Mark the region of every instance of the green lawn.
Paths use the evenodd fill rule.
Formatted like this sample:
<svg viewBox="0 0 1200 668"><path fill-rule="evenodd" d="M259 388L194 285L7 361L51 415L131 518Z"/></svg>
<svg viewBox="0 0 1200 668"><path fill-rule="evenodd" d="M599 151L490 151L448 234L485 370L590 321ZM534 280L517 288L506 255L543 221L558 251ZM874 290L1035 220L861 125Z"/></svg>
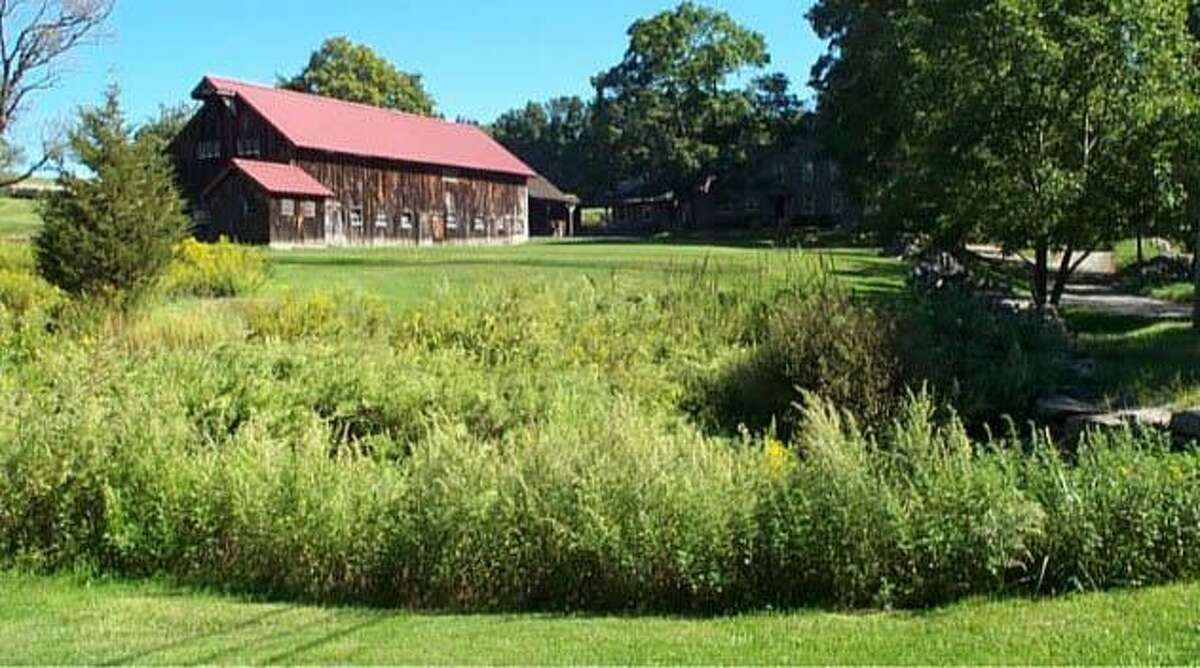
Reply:
<svg viewBox="0 0 1200 668"><path fill-rule="evenodd" d="M33 234L41 225L41 221L36 212L36 204L35 200L6 198L0 197L0 238L7 237L27 237Z"/></svg>
<svg viewBox="0 0 1200 668"><path fill-rule="evenodd" d="M339 290L362 291L392 303L407 305L434 298L443 290L463 290L492 285L576 285L584 289L588 281L603 282L614 281L636 287L657 285L672 271L690 272L704 266L706 271L751 277L762 271L786 271L788 263L772 262L788 252L751 245L729 245L680 242L578 239L565 241L535 240L523 245L506 247L458 247L362 249L312 249L269 252L271 275L266 294ZM799 254L790 268L822 266L860 292L871 293L895 290L903 283L903 267L893 260L878 257L872 250L818 250Z"/></svg>
<svg viewBox="0 0 1200 668"><path fill-rule="evenodd" d="M87 583L71 579L0 575L0 664L254 664L265 663L308 664L660 664L925 664L929 663L1050 664L1182 664L1200 660L1200 584L1038 601L969 602L922 613L843 614L819 611L712 618L429 614L252 602L155 584Z"/></svg>
<svg viewBox="0 0 1200 668"><path fill-rule="evenodd" d="M1144 406L1168 404L1181 407L1200 406L1200 337L1193 333L1190 323L1175 321L1168 322L1091 313L1067 312L1067 325L1076 333L1082 350L1097 360L1098 374L1094 382L1097 392L1117 403Z"/></svg>

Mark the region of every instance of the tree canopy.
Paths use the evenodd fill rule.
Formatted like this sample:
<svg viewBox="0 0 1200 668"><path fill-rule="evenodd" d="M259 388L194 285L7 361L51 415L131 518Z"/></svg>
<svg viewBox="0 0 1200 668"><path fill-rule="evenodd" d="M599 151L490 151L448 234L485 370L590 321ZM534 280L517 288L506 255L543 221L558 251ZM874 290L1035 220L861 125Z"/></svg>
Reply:
<svg viewBox="0 0 1200 668"><path fill-rule="evenodd" d="M504 113L491 125L490 130L496 139L537 171L565 190L589 198L594 192L595 171L592 167L595 157L592 133L593 128L592 107L578 96L554 98L545 103L529 102L526 106Z"/></svg>
<svg viewBox="0 0 1200 668"><path fill-rule="evenodd" d="M888 227L924 233L941 245L958 246L972 238L996 240L1015 253L1030 248L1035 303L1057 303L1068 278L1088 252L1127 234L1131 185L1169 173L1171 132L1150 131L1172 122L1173 109L1189 94L1194 67L1186 67L1196 46L1186 30L1188 3L1183 0L1008 0L980 5L951 0L917 3L858 3L845 0L820 0L809 15L819 35L831 41L830 51L815 69L822 119L837 155L860 195L876 204ZM1142 188L1141 195L1163 203L1161 188Z"/></svg>
<svg viewBox="0 0 1200 668"><path fill-rule="evenodd" d="M425 90L420 75L401 71L366 45L357 44L345 37L336 37L327 40L313 53L304 69L293 77L279 79L278 85L283 88L422 115L431 116L435 114L435 102Z"/></svg>
<svg viewBox="0 0 1200 668"><path fill-rule="evenodd" d="M649 175L658 185L685 191L736 156L745 145L745 134L753 129L754 95L727 86L729 79L736 74L765 67L770 61L763 36L740 25L726 13L686 1L674 9L635 22L628 31L629 45L622 62L593 79L597 92L596 118L600 125L597 140L611 156L618 156L617 172Z"/></svg>

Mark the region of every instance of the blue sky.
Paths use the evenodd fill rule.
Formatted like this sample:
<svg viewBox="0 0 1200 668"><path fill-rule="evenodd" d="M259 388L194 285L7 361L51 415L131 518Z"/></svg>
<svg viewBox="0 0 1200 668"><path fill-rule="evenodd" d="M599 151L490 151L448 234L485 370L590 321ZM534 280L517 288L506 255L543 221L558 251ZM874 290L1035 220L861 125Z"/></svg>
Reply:
<svg viewBox="0 0 1200 668"><path fill-rule="evenodd" d="M442 114L488 122L507 109L562 94L588 94L590 77L620 60L627 43L625 32L632 20L675 6L674 0L468 0L464 1L394 0L120 0L107 37L100 45L81 51L68 66L61 88L38 97L15 129L15 140L28 146L49 129L67 122L76 106L97 102L108 80L119 82L131 120L153 116L159 105L183 101L202 74L211 73L271 84L277 74L292 74L303 66L312 50L327 36L342 35L370 45L402 69L421 73ZM773 60L771 69L784 71L800 86L807 82L809 70L823 48L803 18L809 3L798 0L710 0L707 4L723 9L767 38Z"/></svg>

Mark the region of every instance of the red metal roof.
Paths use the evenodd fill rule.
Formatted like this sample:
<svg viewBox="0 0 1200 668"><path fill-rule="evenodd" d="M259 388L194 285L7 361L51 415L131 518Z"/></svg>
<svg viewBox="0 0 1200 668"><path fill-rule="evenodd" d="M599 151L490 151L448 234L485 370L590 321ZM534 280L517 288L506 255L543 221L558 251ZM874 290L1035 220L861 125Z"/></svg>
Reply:
<svg viewBox="0 0 1200 668"><path fill-rule="evenodd" d="M232 162L234 168L243 173L269 193L279 195L294 195L324 198L333 197L333 192L297 166L287 164L238 159L234 158Z"/></svg>
<svg viewBox="0 0 1200 668"><path fill-rule="evenodd" d="M297 147L358 156L479 170L529 177L535 175L532 170L477 126L456 123L313 95L207 76L201 84L210 86L220 94L235 96L260 114Z"/></svg>

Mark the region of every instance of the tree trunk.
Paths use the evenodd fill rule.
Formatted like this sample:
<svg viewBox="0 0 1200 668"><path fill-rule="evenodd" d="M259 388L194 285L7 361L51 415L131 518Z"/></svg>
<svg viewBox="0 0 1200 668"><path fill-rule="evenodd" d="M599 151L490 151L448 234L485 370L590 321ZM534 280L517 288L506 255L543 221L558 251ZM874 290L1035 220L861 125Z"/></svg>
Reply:
<svg viewBox="0 0 1200 668"><path fill-rule="evenodd" d="M1137 251L1137 262L1140 266L1144 262L1143 239L1141 228L1139 227L1136 235Z"/></svg>
<svg viewBox="0 0 1200 668"><path fill-rule="evenodd" d="M1048 295L1048 276L1049 254L1048 243L1044 240L1039 240L1036 244L1033 271L1032 295L1034 304L1039 311L1044 309Z"/></svg>
<svg viewBox="0 0 1200 668"><path fill-rule="evenodd" d="M1056 274L1053 292L1049 301L1055 308L1059 305L1066 288L1069 279L1072 274L1072 262L1074 258L1074 251L1071 247L1067 247L1064 251L1059 268Z"/></svg>
<svg viewBox="0 0 1200 668"><path fill-rule="evenodd" d="M1193 287L1194 291L1193 300L1193 332L1200 334L1200 217L1196 214L1200 211L1200 207L1193 206L1193 225L1195 238L1193 245Z"/></svg>

